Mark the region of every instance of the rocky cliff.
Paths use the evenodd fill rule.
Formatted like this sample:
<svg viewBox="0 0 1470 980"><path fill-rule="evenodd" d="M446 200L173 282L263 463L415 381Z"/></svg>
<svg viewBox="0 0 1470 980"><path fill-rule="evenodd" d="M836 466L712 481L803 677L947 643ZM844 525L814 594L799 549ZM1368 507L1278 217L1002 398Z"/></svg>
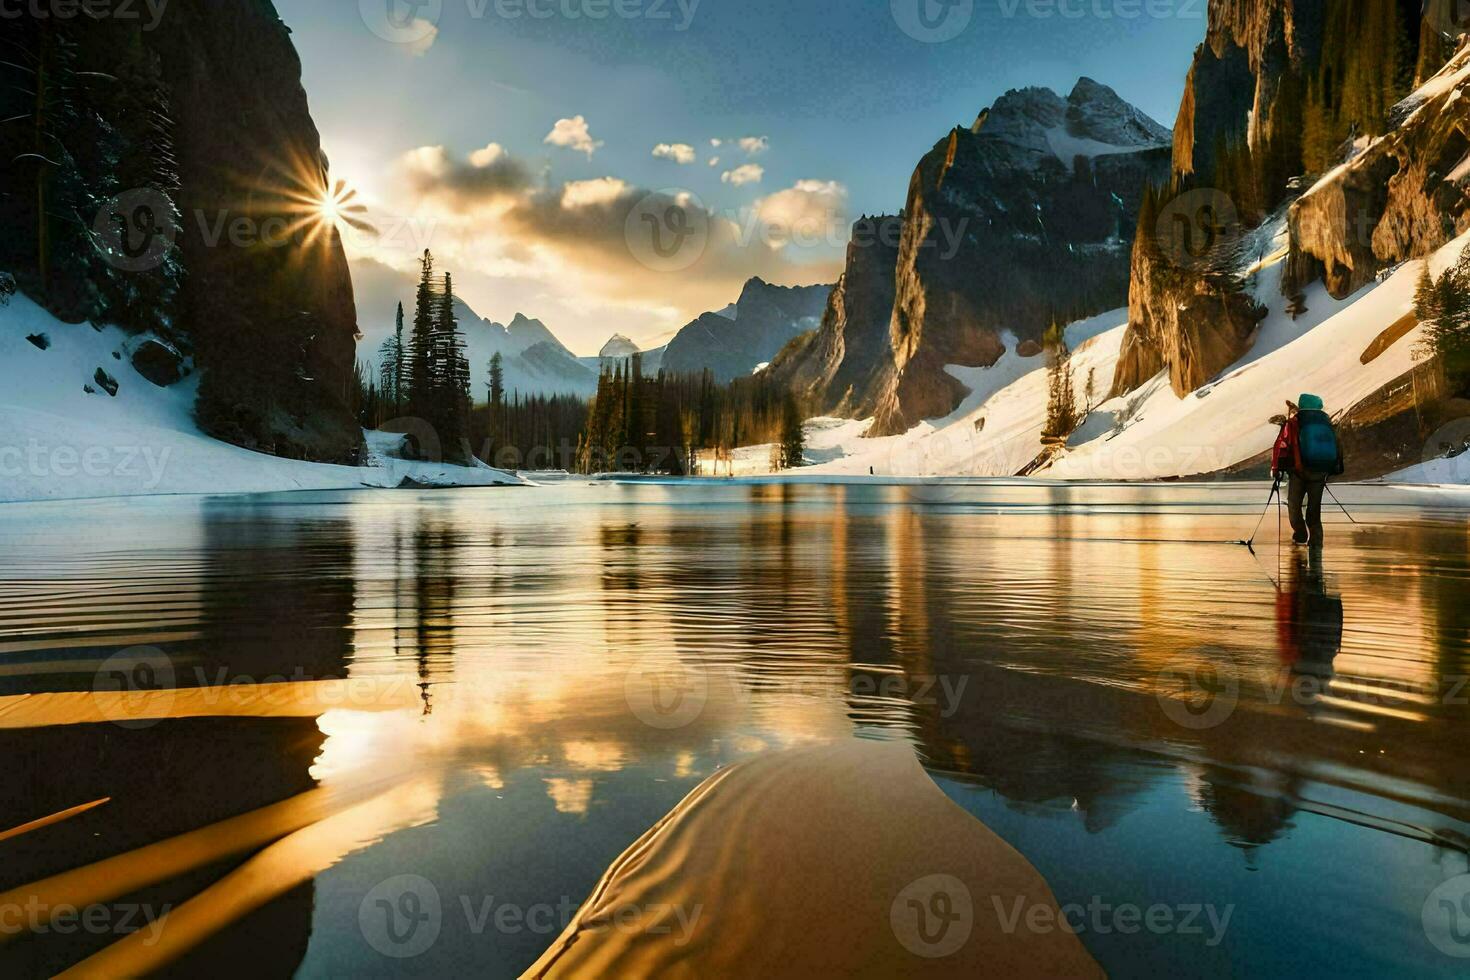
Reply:
<svg viewBox="0 0 1470 980"><path fill-rule="evenodd" d="M792 388L808 411L841 416L866 417L874 411L873 377L889 355L889 328L895 299L895 274L904 221L900 216L864 217L853 225L844 272L830 296L818 330L791 341L770 366L769 375Z"/></svg>
<svg viewBox="0 0 1470 980"><path fill-rule="evenodd" d="M897 253L887 355L870 385L875 436L904 431L922 419L949 414L966 392L944 369L946 365L987 366L1004 353L1003 330L1033 341L1055 320L1067 321L1123 304L1126 296L1131 241L1144 188L1168 175L1170 133L1100 83L1083 78L1065 99L1047 89L1031 88L1006 93L968 129L955 129L922 159L911 180Z"/></svg>
<svg viewBox="0 0 1470 980"><path fill-rule="evenodd" d="M1437 72L1451 48L1459 8L1434 0L1423 6L1393 0L1211 0L1207 33L1188 74L1174 133L1173 172L1155 210L1144 216L1132 262L1129 330L1114 380L1113 394L1127 393L1167 368L1175 393L1183 397L1247 352L1254 338L1255 308L1229 273L1231 240L1247 233L1305 182L1302 175L1331 169L1348 155L1370 148L1350 172L1342 172L1291 208L1292 256L1283 285L1292 293L1319 276L1338 297L1364 285L1383 264L1426 251L1443 241L1445 192L1432 187L1458 146L1454 126L1420 137L1422 148L1380 138L1402 122L1392 106L1421 77Z"/></svg>
<svg viewBox="0 0 1470 980"><path fill-rule="evenodd" d="M270 0L212 0L207 4L170 4L153 37L172 97L180 178L179 205L185 216L179 244L185 270L181 319L192 336L204 374L197 415L207 431L232 442L278 454L347 462L357 454L361 433L346 408L358 329L350 275L336 228L321 223L311 204L328 195L327 165L301 83L301 65L289 35ZM242 216L256 229L300 227L283 241L267 241L266 234L214 239L209 229Z"/></svg>
<svg viewBox="0 0 1470 980"><path fill-rule="evenodd" d="M14 71L0 87L0 114L16 123L0 133L0 217L9 233L0 248L0 262L14 271L28 293L65 320L113 322L129 330L158 332L191 354L203 375L196 415L206 432L247 447L285 455L342 462L356 458L362 438L346 407L357 331L351 282L340 241L315 204L328 196L327 168L301 83L301 66L287 30L270 0L212 0L136 8L132 17L41 16L33 10L6 20L11 56L34 80L16 85Z"/></svg>
<svg viewBox="0 0 1470 980"><path fill-rule="evenodd" d="M771 362L784 347L795 338L816 328L832 289L827 285L788 287L771 285L756 277L747 282L735 307L733 318L724 313L706 313L680 330L666 348L662 360L663 369L676 373L697 374L709 369L720 383L748 376L760 365Z"/></svg>

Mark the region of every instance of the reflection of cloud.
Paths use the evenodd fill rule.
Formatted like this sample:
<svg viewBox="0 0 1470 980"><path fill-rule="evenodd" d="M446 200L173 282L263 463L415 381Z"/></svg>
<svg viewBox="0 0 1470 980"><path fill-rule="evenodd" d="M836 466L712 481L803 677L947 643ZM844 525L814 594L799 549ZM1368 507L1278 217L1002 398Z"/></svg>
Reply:
<svg viewBox="0 0 1470 980"><path fill-rule="evenodd" d="M757 164L745 164L725 172L721 176L722 182L738 186L761 181L764 175L764 168Z"/></svg>
<svg viewBox="0 0 1470 980"><path fill-rule="evenodd" d="M626 753L622 747L613 743L588 741L570 741L563 746L563 758L570 767L578 770L604 772L615 772L622 769L626 760Z"/></svg>
<svg viewBox="0 0 1470 980"><path fill-rule="evenodd" d="M652 154L655 158L668 159L682 165L692 164L696 158L696 153L693 147L687 144L676 144L660 143L653 149Z"/></svg>
<svg viewBox="0 0 1470 980"><path fill-rule="evenodd" d="M548 794L558 812L568 814L586 814L590 805L593 788L591 779L575 779L547 778L546 782Z"/></svg>
<svg viewBox="0 0 1470 980"><path fill-rule="evenodd" d="M590 159L597 149L605 144L592 138L587 120L581 114L574 117L559 119L552 130L544 139L543 143L566 148L585 153Z"/></svg>

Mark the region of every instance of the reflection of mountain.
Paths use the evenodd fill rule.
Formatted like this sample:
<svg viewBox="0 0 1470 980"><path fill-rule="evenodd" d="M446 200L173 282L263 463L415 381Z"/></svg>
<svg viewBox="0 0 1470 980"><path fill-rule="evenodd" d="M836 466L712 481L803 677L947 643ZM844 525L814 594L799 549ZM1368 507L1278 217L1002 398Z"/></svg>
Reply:
<svg viewBox="0 0 1470 980"><path fill-rule="evenodd" d="M565 394L589 396L596 392L597 370L572 354L544 323L518 313L508 326L482 318L460 299L456 298L456 311L466 342L474 398L485 401L489 361L496 352L502 356L505 388L509 394ZM411 326L416 282L411 276L370 260L358 260L352 264L363 340L359 344L359 358L376 366L379 345L394 332L397 304L404 304L407 333Z"/></svg>

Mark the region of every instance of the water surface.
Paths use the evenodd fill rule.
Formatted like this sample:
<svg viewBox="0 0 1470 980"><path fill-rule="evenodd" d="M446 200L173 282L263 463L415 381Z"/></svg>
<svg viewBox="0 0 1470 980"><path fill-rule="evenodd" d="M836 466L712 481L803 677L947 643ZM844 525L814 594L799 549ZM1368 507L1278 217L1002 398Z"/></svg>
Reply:
<svg viewBox="0 0 1470 980"><path fill-rule="evenodd" d="M786 747L862 737L910 744L944 791L1016 847L1044 873L1062 904L1229 909L1224 930L1083 930L1083 942L1109 973L1462 975L1465 964L1430 942L1422 918L1434 888L1465 872L1470 810L1470 563L1464 514L1435 508L1433 497L1365 487L1338 491L1361 525L1337 513L1324 557L1277 548L1274 513L1265 521L1255 556L1231 542L1251 533L1265 488L1224 486L1070 487L985 482L950 486L646 484L423 492L373 491L11 505L0 509L0 834L91 803L92 808L0 840L0 892L111 859L97 874L52 879L52 901L174 911L164 927L181 959L149 968L288 976L517 975L553 940L614 858L719 767ZM441 905L436 939L412 959L388 956L370 913L404 874L429 882ZM125 929L99 926L0 941L6 975L54 973L115 942Z"/></svg>

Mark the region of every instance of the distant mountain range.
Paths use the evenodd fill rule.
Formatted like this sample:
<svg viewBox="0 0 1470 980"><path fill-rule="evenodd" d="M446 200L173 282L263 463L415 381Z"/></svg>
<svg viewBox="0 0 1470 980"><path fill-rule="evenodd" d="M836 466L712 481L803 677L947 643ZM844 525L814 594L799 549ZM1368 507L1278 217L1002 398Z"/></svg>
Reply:
<svg viewBox="0 0 1470 980"><path fill-rule="evenodd" d="M576 357L543 322L518 313L507 326L482 317L457 296L454 304L465 338L476 400L485 400L489 361L496 352L501 353L507 392L526 394L562 394L589 397L595 394L599 372L626 365L637 353L643 375L654 375L661 369L694 374L710 369L721 382L748 375L771 359L795 337L818 327L831 286L781 287L754 278L746 284L738 301L719 312L706 313L683 328L666 347L643 351L630 338L616 333L594 357ZM377 350L394 329L394 314L401 301L411 322L415 279L371 259L352 263L360 327L359 358L377 368Z"/></svg>
<svg viewBox="0 0 1470 980"><path fill-rule="evenodd" d="M543 322L518 313L507 326L482 317L457 296L454 305L466 343L475 400L486 401L489 361L498 352L502 357L505 387L508 393L535 394L562 394L589 397L597 390L597 359L578 359ZM359 357L376 368L379 346L393 333L397 304L402 302L411 325L416 281L411 276L369 259L352 263L362 339L359 345Z"/></svg>

